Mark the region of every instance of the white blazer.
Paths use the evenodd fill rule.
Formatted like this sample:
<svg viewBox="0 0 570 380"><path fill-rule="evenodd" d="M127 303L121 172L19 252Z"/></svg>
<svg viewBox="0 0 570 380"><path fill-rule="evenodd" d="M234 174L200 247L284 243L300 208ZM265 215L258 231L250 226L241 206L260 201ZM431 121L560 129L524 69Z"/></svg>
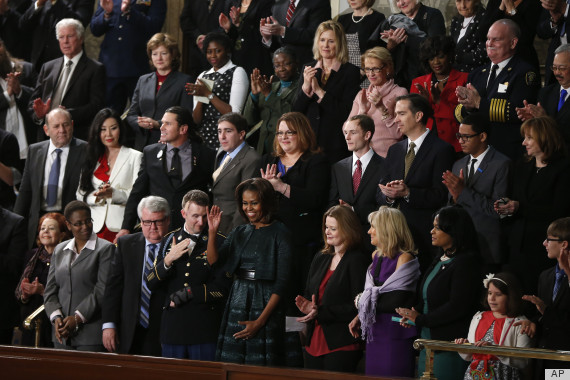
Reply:
<svg viewBox="0 0 570 380"><path fill-rule="evenodd" d="M113 190L112 197L96 203L94 193L104 182L92 175L92 182L95 190L88 195L85 202L90 206L93 220L93 230L96 234L101 231L104 224L111 232L118 232L121 228L123 220L126 203L139 172L142 158L142 153L138 151L122 146L110 174L109 182ZM76 195L78 200L83 200L85 193L78 189Z"/></svg>

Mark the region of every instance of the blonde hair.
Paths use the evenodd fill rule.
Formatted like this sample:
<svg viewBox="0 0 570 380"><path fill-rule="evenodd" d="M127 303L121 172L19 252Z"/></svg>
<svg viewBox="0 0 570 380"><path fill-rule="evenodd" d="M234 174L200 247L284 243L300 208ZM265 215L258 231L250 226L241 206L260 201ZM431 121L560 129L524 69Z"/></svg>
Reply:
<svg viewBox="0 0 570 380"><path fill-rule="evenodd" d="M375 230L379 246L377 246L377 252L381 255L392 259L399 251L415 254L417 253L412 236L403 213L397 209L385 206L381 206L378 211L375 211L369 214L368 221Z"/></svg>
<svg viewBox="0 0 570 380"><path fill-rule="evenodd" d="M164 46L168 50L171 55L172 62L171 63L171 67L172 71L178 71L180 64L180 52L176 41L170 34L164 33L155 33L150 39L147 43L147 54L151 68L155 69L155 68L152 62L152 51L160 47L160 46Z"/></svg>
<svg viewBox="0 0 570 380"><path fill-rule="evenodd" d="M325 31L333 31L336 47L336 59L342 64L348 62L349 55L348 54L348 50L345 33L343 28L341 24L333 20L329 20L321 23L318 28L315 34L313 45L313 51L314 59L318 61L322 59L319 49L318 43L321 36Z"/></svg>
<svg viewBox="0 0 570 380"><path fill-rule="evenodd" d="M386 48L380 47L375 47L365 51L361 56L361 67L364 68L365 66L365 59L368 58L377 59L382 62L382 64L386 65L388 69L388 76L391 77L394 71L394 65L392 57L390 53Z"/></svg>

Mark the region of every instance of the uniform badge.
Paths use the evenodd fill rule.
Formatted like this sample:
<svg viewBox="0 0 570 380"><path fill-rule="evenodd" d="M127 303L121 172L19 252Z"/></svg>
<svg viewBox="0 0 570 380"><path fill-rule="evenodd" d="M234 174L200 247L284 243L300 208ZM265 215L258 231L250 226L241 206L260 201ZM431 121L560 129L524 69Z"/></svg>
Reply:
<svg viewBox="0 0 570 380"><path fill-rule="evenodd" d="M535 83L536 79L536 74L532 71L530 71L525 74L525 81L528 86L532 85Z"/></svg>
<svg viewBox="0 0 570 380"><path fill-rule="evenodd" d="M208 236L204 235L202 238L203 241L207 241L208 240Z"/></svg>
<svg viewBox="0 0 570 380"><path fill-rule="evenodd" d="M510 72L512 69L512 67L510 67L506 70Z"/></svg>
<svg viewBox="0 0 570 380"><path fill-rule="evenodd" d="M482 72L486 72L487 70L488 69L483 69Z"/></svg>

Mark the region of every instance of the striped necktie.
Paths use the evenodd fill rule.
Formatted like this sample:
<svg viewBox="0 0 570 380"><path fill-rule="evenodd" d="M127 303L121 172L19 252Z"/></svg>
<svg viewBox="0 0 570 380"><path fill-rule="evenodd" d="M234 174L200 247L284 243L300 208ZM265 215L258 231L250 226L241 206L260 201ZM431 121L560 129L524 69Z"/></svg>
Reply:
<svg viewBox="0 0 570 380"><path fill-rule="evenodd" d="M140 319L140 323L142 327L147 328L149 327L149 313L151 293L150 289L148 287L148 277L152 272L154 265L155 253L157 246L156 244L150 244L147 251L145 255L144 272L141 288L141 300Z"/></svg>
<svg viewBox="0 0 570 380"><path fill-rule="evenodd" d="M290 3L287 11L286 18L286 23L287 27L289 25L294 13L296 9L295 2L295 0L290 0Z"/></svg>

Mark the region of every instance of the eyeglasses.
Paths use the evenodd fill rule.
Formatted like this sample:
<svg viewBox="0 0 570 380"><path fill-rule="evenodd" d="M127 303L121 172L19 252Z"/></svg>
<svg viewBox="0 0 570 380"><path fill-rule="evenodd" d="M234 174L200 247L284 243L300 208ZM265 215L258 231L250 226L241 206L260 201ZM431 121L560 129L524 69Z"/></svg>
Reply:
<svg viewBox="0 0 570 380"><path fill-rule="evenodd" d="M92 225L93 223L93 219L90 218L83 221L79 221L74 223L71 223L68 219L68 221L73 227L77 227L78 228L83 226L84 225Z"/></svg>
<svg viewBox="0 0 570 380"><path fill-rule="evenodd" d="M558 238L551 238L547 237L544 239L548 242L562 242L563 240L564 239Z"/></svg>
<svg viewBox="0 0 570 380"><path fill-rule="evenodd" d="M370 74L368 73L372 73L370 72L377 74L386 66L384 65L383 65L380 67L364 68L365 73Z"/></svg>
<svg viewBox="0 0 570 380"><path fill-rule="evenodd" d="M284 132L282 131L280 131L276 132L276 136L279 137L283 137L285 134L288 137L290 137L297 134L297 133L298 132L289 130Z"/></svg>
<svg viewBox="0 0 570 380"><path fill-rule="evenodd" d="M141 220L141 224L144 226L148 227L154 224L156 226L163 226L167 220L168 218L169 217L164 217L164 218L157 220Z"/></svg>
<svg viewBox="0 0 570 380"><path fill-rule="evenodd" d="M466 142L470 140L469 139L479 135L482 133L477 133L469 135L465 134L456 133L456 135L455 135L457 139L458 140Z"/></svg>
<svg viewBox="0 0 570 380"><path fill-rule="evenodd" d="M553 72L558 71L562 72L567 70L568 68L568 66L561 66L563 65L557 66L558 65L553 65L550 67Z"/></svg>

